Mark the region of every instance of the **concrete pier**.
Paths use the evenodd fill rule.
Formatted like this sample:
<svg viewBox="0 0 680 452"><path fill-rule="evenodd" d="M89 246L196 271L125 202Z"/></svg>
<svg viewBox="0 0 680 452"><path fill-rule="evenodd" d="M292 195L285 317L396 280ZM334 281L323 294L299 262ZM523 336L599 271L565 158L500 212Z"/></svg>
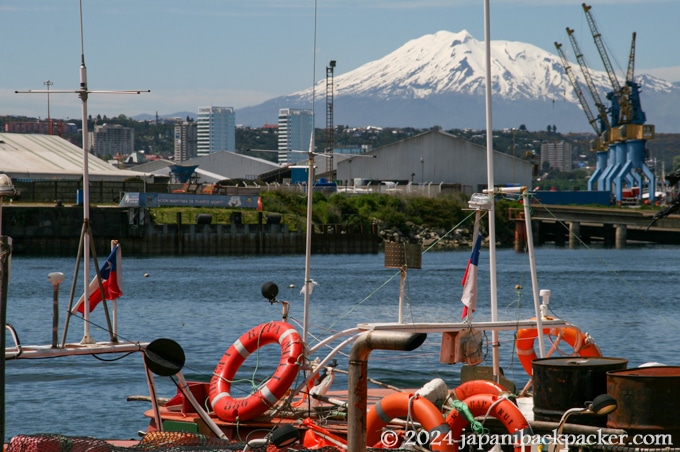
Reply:
<svg viewBox="0 0 680 452"><path fill-rule="evenodd" d="M655 225L649 227L656 210L617 208L549 205L532 206L532 220L535 225L534 241L538 245L548 242L553 242L558 246L565 245L567 235L569 248L575 248L583 244L600 241L605 247L626 248L630 242L669 244L676 245L680 244L680 215L671 215L658 221Z"/></svg>

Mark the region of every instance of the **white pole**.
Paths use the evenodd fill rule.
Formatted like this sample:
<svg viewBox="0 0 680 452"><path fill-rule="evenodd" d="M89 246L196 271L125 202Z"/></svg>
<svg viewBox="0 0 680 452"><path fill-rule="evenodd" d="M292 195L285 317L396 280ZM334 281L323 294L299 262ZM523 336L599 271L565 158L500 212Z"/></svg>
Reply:
<svg viewBox="0 0 680 452"><path fill-rule="evenodd" d="M494 184L493 149L493 141L491 89L491 65L490 22L489 0L484 0L484 19L486 62L486 133L487 159L487 182L489 190L493 190ZM490 238L489 245L490 267L490 299L491 321L494 322L498 320L497 301L496 266L495 235L495 221L494 198L491 194L490 199L491 206L489 218L489 234ZM499 332L495 328L492 332L492 348L493 378L496 383L500 382Z"/></svg>
<svg viewBox="0 0 680 452"><path fill-rule="evenodd" d="M305 259L305 282L304 295L303 318L303 343L307 346L308 326L308 313L310 294L312 289L311 274L311 246L313 221L312 223L313 201L314 165L314 155L313 151L314 143L314 134L313 131L310 144L307 192L307 205Z"/></svg>
<svg viewBox="0 0 680 452"><path fill-rule="evenodd" d="M525 191L522 196L523 202L527 247L529 256L532 285L532 292L534 303L538 343L539 345L539 357L545 357L545 349L542 322L542 315L539 297L539 291L536 267L534 249L533 236L528 193Z"/></svg>
<svg viewBox="0 0 680 452"><path fill-rule="evenodd" d="M90 278L90 223L89 200L88 137L87 108L88 89L87 86L87 72L85 64L84 51L83 28L82 0L80 4L81 57L80 76L80 97L82 101L82 135L83 157L83 222L86 227L83 235L84 287L84 309L83 313L84 321L84 335L81 343L86 344L90 344L95 342L90 335L90 311L89 292L88 290Z"/></svg>
<svg viewBox="0 0 680 452"><path fill-rule="evenodd" d="M405 298L405 283L407 275L405 263L400 269L400 285L399 300L398 323L404 323Z"/></svg>
<svg viewBox="0 0 680 452"><path fill-rule="evenodd" d="M305 244L305 271L303 315L303 343L307 348L308 330L308 313L310 294L312 289L311 272L311 253L312 231L313 224L312 220L313 206L314 161L315 139L315 76L316 54L317 16L318 2L315 0L314 5L314 12L312 74L312 128L308 154L309 162L308 172L307 191L306 246Z"/></svg>

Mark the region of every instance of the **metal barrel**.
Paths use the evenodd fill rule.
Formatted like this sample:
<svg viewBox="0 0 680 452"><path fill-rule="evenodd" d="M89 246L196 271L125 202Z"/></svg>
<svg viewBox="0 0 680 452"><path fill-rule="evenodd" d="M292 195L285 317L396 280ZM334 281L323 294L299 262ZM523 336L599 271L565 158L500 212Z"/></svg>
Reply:
<svg viewBox="0 0 680 452"><path fill-rule="evenodd" d="M607 392L618 400L618 408L608 416L607 426L626 430L630 434L670 434L674 448L680 445L680 377L680 367L674 366L653 366L608 372L607 377ZM661 443L644 447L662 447Z"/></svg>
<svg viewBox="0 0 680 452"><path fill-rule="evenodd" d="M532 364L534 393L534 420L541 421L559 422L564 412L572 408L584 408L586 403L593 400L598 395L607 393L607 372L626 369L628 360L620 358L590 357L562 357L560 358L546 358L534 360ZM584 414L569 417L569 423L605 427L607 421L606 417Z"/></svg>

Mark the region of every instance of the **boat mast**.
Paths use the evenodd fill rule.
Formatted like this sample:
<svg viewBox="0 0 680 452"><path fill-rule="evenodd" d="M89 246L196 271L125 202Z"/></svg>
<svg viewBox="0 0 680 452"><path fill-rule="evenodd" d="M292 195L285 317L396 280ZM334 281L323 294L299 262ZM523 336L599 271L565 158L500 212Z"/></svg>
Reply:
<svg viewBox="0 0 680 452"><path fill-rule="evenodd" d="M133 90L95 91L89 90L87 86L87 72L85 64L84 49L83 12L82 0L79 3L80 23L81 58L80 72L80 85L78 90L48 90L41 90L15 91L15 93L43 94L74 93L78 95L82 102L82 141L83 163L83 186L82 190L83 196L83 224L76 265L74 272L69 304L69 312L66 318L62 338L62 348L65 344L74 296L81 255L84 262L83 286L84 302L83 318L84 322L84 334L81 344L91 344L95 342L90 335L89 308L90 255L94 257L95 269L98 265L91 234L90 222L89 195L89 144L87 101L90 93L119 94L139 94L143 92L150 92L150 90ZM112 342L116 341L117 332L112 328L107 309L105 312Z"/></svg>
<svg viewBox="0 0 680 452"><path fill-rule="evenodd" d="M490 204L489 227L490 297L491 322L498 322L497 293L496 268L495 223L495 206L494 195L496 191L494 185L493 144L491 70L490 12L490 0L484 0L485 61L486 69L485 73L486 83L485 95L486 103L486 135L487 157L487 191L490 195L489 200ZM524 204L525 218L530 249L529 248L532 280L532 287L535 309L536 322L538 331L539 353L542 358L546 352L542 335L542 316L538 299L538 284L536 274L528 196L523 188L522 193ZM499 329L492 329L492 355L493 381L500 384Z"/></svg>
<svg viewBox="0 0 680 452"><path fill-rule="evenodd" d="M313 150L314 134L312 130L309 154L308 158L309 160L307 190L307 205L305 259L304 303L303 308L303 333L302 338L303 342L307 347L308 329L308 313L310 294L312 290L311 269L311 248L312 230L313 224L312 220L313 202L313 193L312 189L314 181L314 154ZM313 120L314 122L314 115L312 115Z"/></svg>
<svg viewBox="0 0 680 452"><path fill-rule="evenodd" d="M303 319L303 332L302 336L303 344L307 347L308 331L308 311L310 295L312 290L311 269L311 245L313 221L312 223L313 203L314 165L315 118L315 80L316 50L317 28L317 9L318 1L315 0L314 5L313 49L312 90L312 128L309 147L308 159L307 206L306 217L305 273L304 290Z"/></svg>
<svg viewBox="0 0 680 452"><path fill-rule="evenodd" d="M488 218L489 228L490 290L490 299L491 321L494 322L498 320L497 299L496 264L495 233L495 216L493 191L494 187L493 146L493 140L491 90L491 65L490 22L489 0L484 0L484 27L485 39L486 87L485 91L486 105L486 135L487 157L487 189L492 191L490 197L490 214ZM493 379L496 383L500 383L499 333L497 329L492 329L492 349Z"/></svg>
<svg viewBox="0 0 680 452"><path fill-rule="evenodd" d="M89 197L88 131L87 112L87 101L88 97L87 78L87 72L85 64L84 51L83 26L82 0L80 2L80 27L81 49L80 84L79 96L82 101L82 134L83 168L83 226L85 231L89 231L90 226ZM84 325L84 335L81 343L86 344L90 344L95 342L90 335L90 303L88 290L90 278L90 235L86 233L83 236L83 258L84 262L83 275L83 281L84 307L83 311Z"/></svg>

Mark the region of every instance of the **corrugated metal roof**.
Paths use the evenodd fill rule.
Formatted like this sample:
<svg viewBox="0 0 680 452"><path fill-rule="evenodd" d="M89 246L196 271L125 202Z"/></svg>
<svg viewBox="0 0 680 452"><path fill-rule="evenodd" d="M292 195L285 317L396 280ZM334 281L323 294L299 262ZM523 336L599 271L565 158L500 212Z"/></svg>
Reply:
<svg viewBox="0 0 680 452"><path fill-rule="evenodd" d="M14 179L35 180L56 179L81 179L83 175L83 149L58 136L38 134L26 134L0 133L0 172L6 174ZM133 177L153 177L144 173L118 169L107 162L89 153L88 158L88 169L89 179L93 181L110 180L122 180Z"/></svg>
<svg viewBox="0 0 680 452"><path fill-rule="evenodd" d="M138 165L130 168L131 171L142 171L167 176L171 173L169 167L173 165L183 165L187 166L198 165L196 171L197 181L203 183L212 183L221 181L226 179L257 178L262 174L281 168L279 164L259 158L227 151L218 152L180 162L176 162L168 160L159 160Z"/></svg>
<svg viewBox="0 0 680 452"><path fill-rule="evenodd" d="M175 162L171 160L163 159L157 159L159 160L147 161L147 162L129 167L130 171L138 172L151 173L156 173L160 170L166 170L165 172L166 176L169 172L168 167L175 164Z"/></svg>
<svg viewBox="0 0 680 452"><path fill-rule="evenodd" d="M197 157L180 163L184 165L199 165L196 171L200 182L211 183L226 179L245 178L256 178L261 174L268 172L274 169L280 168L280 165L260 158L235 153L235 152L222 151L199 157Z"/></svg>

